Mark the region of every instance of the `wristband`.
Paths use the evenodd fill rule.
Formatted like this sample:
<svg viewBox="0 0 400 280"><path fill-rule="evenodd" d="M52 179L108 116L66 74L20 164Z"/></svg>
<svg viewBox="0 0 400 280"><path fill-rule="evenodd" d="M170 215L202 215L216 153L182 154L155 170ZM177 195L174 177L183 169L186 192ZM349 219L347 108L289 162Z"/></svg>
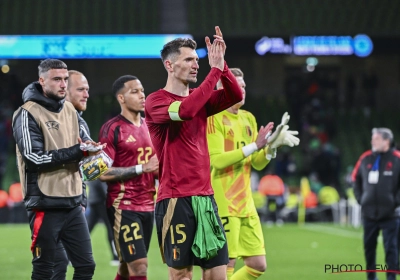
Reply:
<svg viewBox="0 0 400 280"><path fill-rule="evenodd" d="M141 165L136 165L135 167L135 171L137 175L139 175L143 173L143 166Z"/></svg>
<svg viewBox="0 0 400 280"><path fill-rule="evenodd" d="M243 147L242 150L243 153L245 157L247 157L258 150L257 146L255 142L252 143Z"/></svg>
<svg viewBox="0 0 400 280"><path fill-rule="evenodd" d="M83 156L86 157L90 156L89 155L89 152L85 150L83 151L81 152L83 152Z"/></svg>

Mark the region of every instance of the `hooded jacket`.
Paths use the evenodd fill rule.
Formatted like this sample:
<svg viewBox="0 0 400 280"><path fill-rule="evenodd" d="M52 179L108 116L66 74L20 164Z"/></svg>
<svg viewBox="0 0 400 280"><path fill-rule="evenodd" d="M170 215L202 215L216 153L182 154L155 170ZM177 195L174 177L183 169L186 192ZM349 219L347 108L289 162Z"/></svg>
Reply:
<svg viewBox="0 0 400 280"><path fill-rule="evenodd" d="M78 163L84 157L78 142L78 136L84 141L91 140L85 128L86 124L70 102L63 100L58 101L44 96L41 85L37 82L33 82L25 88L22 96L24 104L14 112L13 121L13 135L17 145L17 160L26 210L56 208L72 208L84 203L82 198L85 198L83 183L78 171Z"/></svg>
<svg viewBox="0 0 400 280"><path fill-rule="evenodd" d="M393 218L399 216L400 196L400 151L393 149L391 149L384 153L379 153L368 151L362 154L355 167L352 174L352 178L354 185L354 192L357 202L361 205L363 217L374 220L383 220ZM379 181L375 184L371 184L368 179L369 173L373 168L378 156L380 156L378 169L379 173Z"/></svg>

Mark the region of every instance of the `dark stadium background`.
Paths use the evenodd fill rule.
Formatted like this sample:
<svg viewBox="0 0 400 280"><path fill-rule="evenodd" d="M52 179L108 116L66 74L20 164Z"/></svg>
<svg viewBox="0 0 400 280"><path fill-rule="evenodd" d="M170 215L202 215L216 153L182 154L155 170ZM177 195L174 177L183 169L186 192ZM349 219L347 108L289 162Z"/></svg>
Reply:
<svg viewBox="0 0 400 280"><path fill-rule="evenodd" d="M204 36L213 36L216 24L221 27L227 46L226 61L230 67L240 67L245 75L247 96L244 109L252 112L261 126L272 120L278 124L283 113L287 110L291 116L290 124L292 129L299 130L301 142L299 147L279 150L277 158L268 168L282 177L292 193L300 193L300 179L304 177L335 188L344 200L348 199L350 185L349 174L361 153L370 148L371 128L379 126L387 127L393 130L396 142L400 143L399 101L400 93L400 1L386 0L219 0L116 0L82 0L57 1L51 0L0 0L0 35L115 34L191 34L198 43L198 48L204 48ZM167 76L160 59L65 59L69 69L79 70L84 73L90 83L90 96L87 110L83 115L95 140L102 124L111 117L119 113L119 108L111 92L111 85L116 78L126 73L138 76L145 88L146 95L163 87ZM10 70L7 74L0 72L0 188L7 191L10 185L19 180L15 162L15 146L10 127L12 112L22 104L21 95L23 88L38 77L37 70L39 59L20 60L7 60ZM263 36L283 38L288 44L293 36L307 35L314 36L354 36L358 34L367 34L375 45L372 54L364 58L351 55L312 56L319 60L312 72L308 71L306 61L309 56L300 56L268 53L262 56L256 53L254 45ZM202 81L210 69L207 58L201 58L198 82ZM0 218L2 222L22 221L9 213ZM263 170L257 174L262 177L267 170Z"/></svg>

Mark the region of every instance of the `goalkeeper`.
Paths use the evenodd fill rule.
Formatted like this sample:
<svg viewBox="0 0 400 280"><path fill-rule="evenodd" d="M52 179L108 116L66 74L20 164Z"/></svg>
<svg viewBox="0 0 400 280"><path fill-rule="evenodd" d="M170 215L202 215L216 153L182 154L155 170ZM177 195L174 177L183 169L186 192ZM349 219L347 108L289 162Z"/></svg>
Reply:
<svg viewBox="0 0 400 280"><path fill-rule="evenodd" d="M299 144L299 140L296 136L297 131L288 131L289 114L285 113L280 124L272 135L271 134L274 123L268 123L266 127L262 126L258 132L255 117L249 112L239 109L244 103L246 86L243 73L240 69L234 67L231 71L236 78L243 92L243 100L224 111L208 118L207 135L211 165L211 179L215 197L228 242L229 262L227 270L227 278L232 280L237 279L245 280L256 279L262 275L266 268L264 241L260 222L251 193L250 180L251 166L257 170L263 169L276 154L277 148L282 145L294 146ZM245 265L234 274L235 261L238 257L243 257ZM222 88L221 81L216 86Z"/></svg>

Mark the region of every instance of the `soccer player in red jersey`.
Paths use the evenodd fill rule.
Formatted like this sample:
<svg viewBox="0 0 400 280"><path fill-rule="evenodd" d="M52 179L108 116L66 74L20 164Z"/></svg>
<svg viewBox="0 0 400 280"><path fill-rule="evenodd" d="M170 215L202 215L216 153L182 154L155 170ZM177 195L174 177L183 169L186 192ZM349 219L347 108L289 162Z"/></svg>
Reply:
<svg viewBox="0 0 400 280"><path fill-rule="evenodd" d="M115 280L147 280L147 257L154 221L154 215L155 173L158 169L158 160L154 153L147 126L140 114L144 109L145 99L144 89L140 81L134 76L126 75L119 78L113 83L113 91L121 107L121 113L104 124L100 131L100 137L108 146L104 151L113 161L112 167L107 170L99 179L108 183L108 190L106 206L110 222L113 228L116 248L121 262Z"/></svg>
<svg viewBox="0 0 400 280"><path fill-rule="evenodd" d="M228 108L242 99L242 92L235 78L224 61L224 56L226 47L220 28L216 27L213 44L206 36L209 63L211 67L209 74L198 88L189 89L189 83L196 83L199 66L196 50L196 42L191 39L176 39L166 44L161 52L162 61L168 73L167 83L165 87L149 95L145 107L146 119L153 144L160 162L159 171L160 183L155 211L158 239L163 259L169 267L170 279L192 279L192 269L195 264L203 268L203 279L225 279L228 260L226 241L210 182L210 162L206 137L207 117L215 114ZM220 78L225 89L213 90Z"/></svg>

